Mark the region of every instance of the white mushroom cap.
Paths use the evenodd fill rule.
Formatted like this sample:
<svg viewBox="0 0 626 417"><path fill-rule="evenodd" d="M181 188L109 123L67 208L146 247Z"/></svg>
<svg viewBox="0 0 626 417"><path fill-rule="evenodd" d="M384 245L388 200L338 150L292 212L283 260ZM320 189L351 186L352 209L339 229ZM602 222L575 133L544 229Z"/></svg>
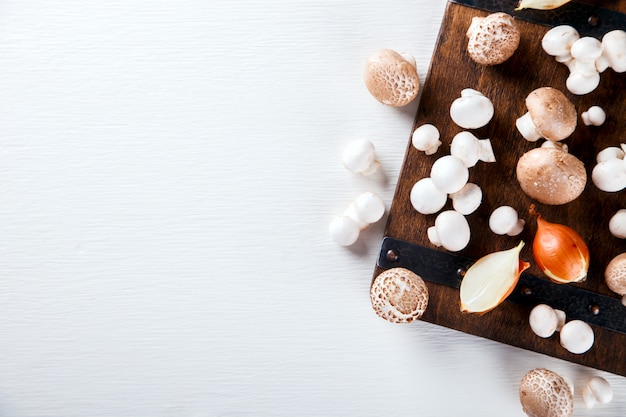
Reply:
<svg viewBox="0 0 626 417"><path fill-rule="evenodd" d="M566 86L569 91L573 94L579 95L583 95L587 94L591 92L597 88L600 82L600 74L596 71L597 72L587 73L587 74L581 71L572 71L566 81Z"/></svg>
<svg viewBox="0 0 626 417"><path fill-rule="evenodd" d="M560 332L560 344L568 351L575 354L581 354L588 351L593 346L594 340L594 332L590 325L581 320L573 320L566 323L562 328Z"/></svg>
<svg viewBox="0 0 626 417"><path fill-rule="evenodd" d="M467 49L472 60L481 65L496 65L504 62L511 57L518 47L520 39L520 32L512 16L505 13L494 13L484 17L474 16L466 35L469 39Z"/></svg>
<svg viewBox="0 0 626 417"><path fill-rule="evenodd" d="M609 222L609 230L611 234L615 237L622 239L626 239L626 209L620 209L612 216Z"/></svg>
<svg viewBox="0 0 626 417"><path fill-rule="evenodd" d="M610 67L616 72L620 73L626 71L626 31L622 30L614 30L605 34L602 39L603 53L608 62Z"/></svg>
<svg viewBox="0 0 626 417"><path fill-rule="evenodd" d="M585 125L601 126L606 120L606 114L604 110L599 106L594 106L590 107L587 111L583 112L581 115L582 120Z"/></svg>
<svg viewBox="0 0 626 417"><path fill-rule="evenodd" d="M377 171L380 165L375 156L375 148L372 142L366 139L354 139L347 143L344 149L342 157L342 162L345 168L351 172L364 175L370 175Z"/></svg>
<svg viewBox="0 0 626 417"><path fill-rule="evenodd" d="M602 43L598 39L591 37L582 37L574 42L571 47L570 53L574 59L584 61L594 61L599 58L602 53Z"/></svg>
<svg viewBox="0 0 626 417"><path fill-rule="evenodd" d="M366 64L364 77L366 86L373 97L383 104L391 106L403 106L409 103L415 99L419 90L420 83L418 74L416 70L414 58L407 60L406 57L397 52L388 49L385 49L374 52L369 58Z"/></svg>
<svg viewBox="0 0 626 417"><path fill-rule="evenodd" d="M459 159L451 155L446 155L436 160L431 167L430 176L435 186L444 193L449 194L459 191L467 182L469 178L469 171L465 164Z"/></svg>
<svg viewBox="0 0 626 417"><path fill-rule="evenodd" d="M519 389L520 401L524 412L530 417L569 417L572 415L574 406L574 398L570 387L566 380L555 372L545 369L539 368L531 371L526 374L521 381Z"/></svg>
<svg viewBox="0 0 626 417"><path fill-rule="evenodd" d="M495 234L502 235L516 236L522 231L525 224L524 219L519 219L517 211L512 206L500 206L491 213L489 220L489 227Z"/></svg>
<svg viewBox="0 0 626 417"><path fill-rule="evenodd" d="M360 220L370 224L378 222L383 216L385 212L385 204L381 197L375 193L371 192L364 192L357 197L354 203L356 214Z"/></svg>
<svg viewBox="0 0 626 417"><path fill-rule="evenodd" d="M447 250L453 252L459 251L465 248L469 242L470 238L470 230L469 225L465 217L461 214L453 210L448 210L439 214L435 221L435 225L426 230L430 241L436 246L441 246Z"/></svg>
<svg viewBox="0 0 626 417"><path fill-rule="evenodd" d="M385 271L378 275L374 280L370 289L370 298L372 306L377 315L391 322L398 323L407 323L419 319L423 314L427 308L429 296L428 289L424 281L420 276L405 268L393 268Z"/></svg>
<svg viewBox="0 0 626 417"><path fill-rule="evenodd" d="M422 178L413 185L410 195L410 200L415 210L422 214L434 214L443 208L447 200L447 194L436 187L431 178Z"/></svg>
<svg viewBox="0 0 626 417"><path fill-rule="evenodd" d="M356 242L360 233L360 227L353 219L345 215L341 215L333 219L329 226L329 233L332 239L338 244L342 246L350 246Z"/></svg>
<svg viewBox="0 0 626 417"><path fill-rule="evenodd" d="M615 159L624 159L625 155L624 151L618 147L607 147L598 153L595 160L599 163L606 160Z"/></svg>
<svg viewBox="0 0 626 417"><path fill-rule="evenodd" d="M461 97L454 100L450 108L450 115L453 121L459 126L466 129L476 129L485 126L492 119L494 112L494 108L491 100L478 91L470 88L462 90Z"/></svg>
<svg viewBox="0 0 626 417"><path fill-rule="evenodd" d="M545 304L539 304L532 309L529 318L529 323L532 330L535 334L543 338L548 338L553 335L557 328L558 322L558 318L553 308Z"/></svg>
<svg viewBox="0 0 626 417"><path fill-rule="evenodd" d="M626 253L623 253L616 256L610 261L605 270L605 281L610 290L622 296L626 295Z"/></svg>
<svg viewBox="0 0 626 417"><path fill-rule="evenodd" d="M433 124L423 124L414 131L412 135L412 145L417 149L424 152L427 155L431 155L437 152L438 148L442 143L440 140L440 132Z"/></svg>
<svg viewBox="0 0 626 417"><path fill-rule="evenodd" d="M601 161L592 169L592 180L595 186L599 189L606 192L615 192L620 191L626 187L626 171L623 160L616 158Z"/></svg>
<svg viewBox="0 0 626 417"><path fill-rule="evenodd" d="M478 139L473 133L466 131L462 131L455 135L451 143L450 154L462 160L467 167L474 167L479 160L486 162L495 162L495 156L489 139Z"/></svg>
<svg viewBox="0 0 626 417"><path fill-rule="evenodd" d="M480 205L482 201L482 191L480 187L473 183L467 183L463 188L455 193L450 194L454 210L464 215L468 215L474 212Z"/></svg>
<svg viewBox="0 0 626 417"><path fill-rule="evenodd" d="M609 382L605 379L598 376L593 376L581 391L583 400L587 408L591 409L596 403L603 404L607 404L611 402L613 398L613 391Z"/></svg>
<svg viewBox="0 0 626 417"><path fill-rule="evenodd" d="M546 53L552 56L561 57L561 59L569 59L571 46L580 38L579 34L577 30L571 26L567 25L560 25L554 27L547 32L542 39L542 47Z"/></svg>

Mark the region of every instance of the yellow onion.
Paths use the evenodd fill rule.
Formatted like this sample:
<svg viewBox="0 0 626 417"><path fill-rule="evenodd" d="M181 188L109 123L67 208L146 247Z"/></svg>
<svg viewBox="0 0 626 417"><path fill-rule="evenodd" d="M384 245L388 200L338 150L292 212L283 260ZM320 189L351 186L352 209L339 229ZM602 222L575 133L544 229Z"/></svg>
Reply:
<svg viewBox="0 0 626 417"><path fill-rule="evenodd" d="M483 314L498 306L513 290L517 284L520 274L529 267L529 263L520 261L519 254L525 244L522 240L518 246L508 250L490 253L477 261L465 272L460 288L460 304L462 312Z"/></svg>
<svg viewBox="0 0 626 417"><path fill-rule="evenodd" d="M557 8L571 1L572 0L520 0L515 10L520 10L528 8L531 9L545 10L549 10Z"/></svg>
<svg viewBox="0 0 626 417"><path fill-rule="evenodd" d="M531 214L537 215L537 231L533 243L533 255L538 266L550 279L558 283L569 283L582 281L586 278L590 259L589 249L581 236L574 230L567 226L546 221L531 207Z"/></svg>

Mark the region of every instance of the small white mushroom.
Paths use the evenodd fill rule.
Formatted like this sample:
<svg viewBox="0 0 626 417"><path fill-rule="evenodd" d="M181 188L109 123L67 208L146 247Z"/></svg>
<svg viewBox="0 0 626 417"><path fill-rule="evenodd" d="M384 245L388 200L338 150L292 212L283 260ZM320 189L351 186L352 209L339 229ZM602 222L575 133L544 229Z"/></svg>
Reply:
<svg viewBox="0 0 626 417"><path fill-rule="evenodd" d="M351 172L367 176L376 172L381 164L376 159L375 152L375 148L372 142L366 139L355 139L348 142L344 149L342 157L342 162L345 168Z"/></svg>
<svg viewBox="0 0 626 417"><path fill-rule="evenodd" d="M431 178L422 178L413 185L410 195L410 200L415 210L422 214L434 214L443 208L447 200L447 194L438 189L434 184Z"/></svg>
<svg viewBox="0 0 626 417"><path fill-rule="evenodd" d="M575 130L577 119L577 114L574 105L560 90L550 87L542 87L532 91L526 98L525 102L528 112L516 120L516 126L519 131L526 140L534 142L543 137L543 138L554 141L560 141L570 136Z"/></svg>
<svg viewBox="0 0 626 417"><path fill-rule="evenodd" d="M329 233L332 239L338 244L342 246L349 246L355 243L358 239L361 231L368 227L371 224L378 222L384 214L385 210L385 205L382 199L376 194L372 192L366 192L361 194L352 202L349 205L342 215L335 217L331 222L329 226Z"/></svg>
<svg viewBox="0 0 626 417"><path fill-rule="evenodd" d="M464 215L468 215L474 212L480 205L482 201L482 191L480 187L473 183L467 183L463 188L455 193L450 194L454 210Z"/></svg>
<svg viewBox="0 0 626 417"><path fill-rule="evenodd" d="M471 24L467 31L468 45L467 47L468 53L472 60L481 65L496 65L504 62L511 57L518 47L520 40L520 31L517 26L513 17L505 13L497 12L484 17L475 16L472 20Z"/></svg>
<svg viewBox="0 0 626 417"><path fill-rule="evenodd" d="M581 320L573 320L566 323L562 328L560 332L560 344L568 351L575 354L581 354L588 351L593 346L594 340L594 332L590 325Z"/></svg>
<svg viewBox="0 0 626 417"><path fill-rule="evenodd" d="M349 246L353 244L358 240L360 232L359 225L351 218L345 215L336 217L332 220L329 226L329 233L332 239L338 244L342 246Z"/></svg>
<svg viewBox="0 0 626 417"><path fill-rule="evenodd" d="M542 143L540 147L543 148L549 148L556 149L561 151L568 152L569 148L567 144L563 142L556 142L548 140L547 140Z"/></svg>
<svg viewBox="0 0 626 417"><path fill-rule="evenodd" d="M610 290L622 296L626 296L626 253L623 253L616 256L610 261L605 270L605 281Z"/></svg>
<svg viewBox="0 0 626 417"><path fill-rule="evenodd" d="M473 89L468 88L461 91L461 97L454 100L450 108L450 115L453 121L459 126L465 129L476 129L485 126L492 119L494 112L494 107L490 99L486 97L480 92Z"/></svg>
<svg viewBox="0 0 626 417"><path fill-rule="evenodd" d="M572 58L570 52L572 46L580 37L578 31L570 25L560 25L554 27L547 32L542 39L542 46L545 52L552 56L554 56L558 62L564 62Z"/></svg>
<svg viewBox="0 0 626 417"><path fill-rule="evenodd" d="M616 192L620 191L626 187L626 169L623 160L616 158L604 160L595 165L592 171L592 180L595 186L599 189L606 192Z"/></svg>
<svg viewBox="0 0 626 417"><path fill-rule="evenodd" d="M441 246L447 250L453 252L459 251L465 248L469 242L470 238L470 230L469 225L465 217L461 214L453 210L447 210L439 214L435 221L435 225L428 228L427 233L429 239L434 246Z"/></svg>
<svg viewBox="0 0 626 417"><path fill-rule="evenodd" d="M557 326L556 331L560 332L566 321L566 313L563 311L558 309L554 309L554 311L557 317Z"/></svg>
<svg viewBox="0 0 626 417"><path fill-rule="evenodd" d="M605 34L602 39L603 52L603 56L607 61L612 70L619 73L626 71L626 31L622 30L614 30Z"/></svg>
<svg viewBox="0 0 626 417"><path fill-rule="evenodd" d="M535 334L543 338L548 338L552 336L557 329L558 323L558 318L554 309L548 305L544 304L537 304L531 311L529 317L529 323L532 330Z"/></svg>
<svg viewBox="0 0 626 417"><path fill-rule="evenodd" d="M582 122L587 126L593 125L594 126L601 126L606 120L606 114L604 110L599 106L592 106L586 111L581 114Z"/></svg>
<svg viewBox="0 0 626 417"><path fill-rule="evenodd" d="M611 146L604 149L599 152L596 157L596 162L600 163L601 162L606 160L615 159L624 159L625 155L624 151L620 148Z"/></svg>
<svg viewBox="0 0 626 417"><path fill-rule="evenodd" d="M613 215L609 221L609 230L611 234L615 237L622 239L626 239L626 209L620 209Z"/></svg>
<svg viewBox="0 0 626 417"><path fill-rule="evenodd" d="M429 124L423 124L414 131L412 135L412 145L417 149L424 152L427 155L431 155L437 152L438 148L442 143L440 140L440 133L436 126Z"/></svg>
<svg viewBox="0 0 626 417"><path fill-rule="evenodd" d="M584 402L588 409L590 409L594 407L596 403L603 404L607 404L611 402L613 398L613 391L609 382L605 379L598 376L593 376L588 382L581 391L581 394Z"/></svg>
<svg viewBox="0 0 626 417"><path fill-rule="evenodd" d="M600 75L597 71L587 74L581 71L577 70L571 72L566 81L566 86L569 91L573 94L578 95L583 95L587 94L591 92L597 88L600 82Z"/></svg>
<svg viewBox="0 0 626 417"><path fill-rule="evenodd" d="M502 235L516 236L521 233L525 225L525 221L523 219L519 219L517 211L512 206L500 206L493 211L489 219L489 227L495 234Z"/></svg>
<svg viewBox="0 0 626 417"><path fill-rule="evenodd" d="M479 160L485 162L495 162L495 156L489 139L478 139L473 133L466 131L462 131L454 136L451 143L450 154L463 161L467 167L474 167Z"/></svg>
<svg viewBox="0 0 626 417"><path fill-rule="evenodd" d="M383 49L373 53L368 59L365 68L364 78L367 89L374 98L383 104L391 106L403 106L409 103L415 99L419 90L420 82L418 74L415 65L415 59L411 57L407 59L408 54L403 54L387 49Z"/></svg>
<svg viewBox="0 0 626 417"><path fill-rule="evenodd" d="M436 160L431 167L430 176L435 186L444 193L449 194L459 191L467 182L469 178L469 171L465 164L459 159L451 155L446 155Z"/></svg>

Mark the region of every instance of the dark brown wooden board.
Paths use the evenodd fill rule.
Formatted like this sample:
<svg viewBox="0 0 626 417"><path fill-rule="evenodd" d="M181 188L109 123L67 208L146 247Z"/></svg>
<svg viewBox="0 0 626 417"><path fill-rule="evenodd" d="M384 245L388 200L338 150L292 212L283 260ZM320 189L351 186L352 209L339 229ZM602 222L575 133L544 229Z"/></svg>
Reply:
<svg viewBox="0 0 626 417"><path fill-rule="evenodd" d="M564 83L570 71L541 49L541 39L550 27L517 19L522 34L519 48L511 59L500 65L487 67L474 63L466 53L467 40L465 34L474 16L487 16L488 12L448 2L427 78L424 83L413 129L430 122L439 128L443 144L435 155L428 156L412 147L409 139L403 164L385 230L385 236L432 248L425 231L434 223L436 215L421 215L413 209L409 196L412 187L420 178L428 177L433 161L449 152L449 144L454 135L463 130L452 122L449 115L450 106L464 88L476 89L492 100L495 108L494 117L486 127L472 131L478 138L490 138L498 162L488 164L480 162L470 170L470 180L483 189L483 202L477 211L467 217L472 233L470 245L458 254L475 260L491 252L515 247L522 238L526 243L520 258L531 263L530 273L539 277L544 276L534 262L531 245L536 229L535 221L527 212L533 202L546 220L569 225L583 236L591 250L591 260L587 281L573 285L619 299L604 283L604 269L612 257L626 251L626 241L613 237L608 230L608 220L619 208L626 208L626 192L608 193L596 189L590 179L597 151L626 142L626 73L618 74L609 69L601 74L601 85L589 95L577 96L568 92ZM579 122L574 134L564 142L569 146L569 152L585 162L589 179L583 195L573 202L560 206L551 206L538 203L523 193L516 180L515 169L518 158L525 152L539 145L522 139L515 127L515 119L525 113L525 98L534 88L549 86L562 90L574 104L579 115ZM428 308L422 319L432 323L587 366L626 376L626 335L594 326L596 341L591 350L583 354L571 354L560 346L557 334L545 340L533 334L528 325L529 308L506 301L490 312L481 316L461 313L459 307L459 294L457 289L428 282L430 300ZM492 211L503 204L513 206L527 222L525 229L518 237L497 236L488 229L488 219ZM592 105L600 105L608 115L606 123L599 127L587 127L580 120L580 114ZM626 0L620 1L600 1L593 4L626 13ZM374 276L383 271L377 265ZM452 207L449 200L444 210Z"/></svg>

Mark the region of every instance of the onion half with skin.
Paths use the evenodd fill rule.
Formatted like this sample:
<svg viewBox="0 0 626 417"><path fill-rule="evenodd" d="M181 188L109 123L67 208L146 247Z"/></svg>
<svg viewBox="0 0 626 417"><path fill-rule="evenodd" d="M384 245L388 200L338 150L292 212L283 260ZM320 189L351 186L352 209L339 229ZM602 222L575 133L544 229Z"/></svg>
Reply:
<svg viewBox="0 0 626 417"><path fill-rule="evenodd" d="M550 279L558 283L566 283L579 282L586 279L590 258L589 250L583 238L574 230L567 226L546 221L531 206L531 214L537 215L537 230L533 243L533 255L538 266Z"/></svg>
<svg viewBox="0 0 626 417"><path fill-rule="evenodd" d="M531 265L518 259L525 242L521 241L518 246L508 250L490 253L476 261L466 272L460 285L460 304L461 312L483 314L497 307L514 289L522 272Z"/></svg>

